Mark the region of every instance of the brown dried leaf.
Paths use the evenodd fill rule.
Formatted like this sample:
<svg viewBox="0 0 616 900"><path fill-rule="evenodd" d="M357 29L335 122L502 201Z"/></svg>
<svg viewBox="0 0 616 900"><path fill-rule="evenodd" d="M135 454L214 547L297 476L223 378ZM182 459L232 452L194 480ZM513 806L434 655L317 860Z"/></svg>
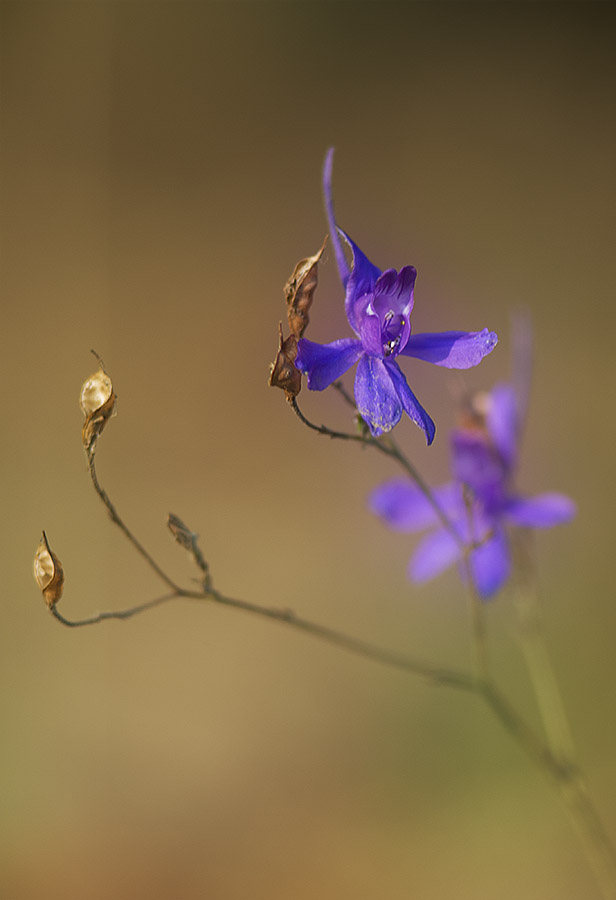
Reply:
<svg viewBox="0 0 616 900"><path fill-rule="evenodd" d="M80 397L80 406L85 416L85 420L82 430L82 440L88 455L93 455L95 443L115 409L116 399L111 379L104 370L102 363L99 357L99 370L88 378L82 387Z"/></svg>
<svg viewBox="0 0 616 900"><path fill-rule="evenodd" d="M279 323L279 346L276 358L271 367L269 381L269 385L278 387L284 390L288 400L298 395L301 389L301 373L294 365L297 354L297 337L291 333L285 340L283 336L282 323Z"/></svg>
<svg viewBox="0 0 616 900"><path fill-rule="evenodd" d="M302 337L309 323L308 313L313 300L314 294L318 281L318 265L326 244L327 235L320 249L316 254L298 262L284 289L285 298L288 305L288 318L291 334L298 339Z"/></svg>
<svg viewBox="0 0 616 900"><path fill-rule="evenodd" d="M34 577L50 610L62 596L64 581L64 574L62 566L58 558L50 548L44 531L34 558Z"/></svg>

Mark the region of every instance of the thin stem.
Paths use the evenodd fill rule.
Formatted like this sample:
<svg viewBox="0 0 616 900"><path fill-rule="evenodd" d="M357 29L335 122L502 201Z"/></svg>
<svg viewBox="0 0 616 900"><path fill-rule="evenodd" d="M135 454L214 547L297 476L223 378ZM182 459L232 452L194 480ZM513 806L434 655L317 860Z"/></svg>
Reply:
<svg viewBox="0 0 616 900"><path fill-rule="evenodd" d="M587 859L594 873L605 900L616 900L616 851L591 799L582 777L580 775L567 779L559 779L558 784L561 798L584 847Z"/></svg>
<svg viewBox="0 0 616 900"><path fill-rule="evenodd" d="M520 642L548 741L556 754L572 762L576 757L576 751L560 690L545 639L541 606L539 601L531 543L531 535L520 530L515 534L514 547L517 575L514 585L514 603L518 617L518 630Z"/></svg>
<svg viewBox="0 0 616 900"><path fill-rule="evenodd" d="M116 524L139 553L162 581L175 592L180 590L178 586L160 567L122 520L107 493L99 483L96 471L94 459L94 451L87 454L88 464L88 469L94 489L107 509L112 520Z"/></svg>
<svg viewBox="0 0 616 900"><path fill-rule="evenodd" d="M222 605L251 613L277 621L305 634L311 635L350 652L419 677L438 685L446 685L471 692L475 691L475 683L472 677L462 672L437 666L394 653L325 626L300 617L290 610L262 607L247 601L228 597L213 589L209 596L216 602Z"/></svg>
<svg viewBox="0 0 616 900"><path fill-rule="evenodd" d="M386 440L387 442L385 453L398 462L411 478L428 501L434 510L440 522L443 526L450 534L463 552L466 552L467 544L461 536L458 531L438 504L430 487L416 468L402 452L392 436L388 436Z"/></svg>
<svg viewBox="0 0 616 900"><path fill-rule="evenodd" d="M560 762L514 709L505 697L491 680L484 681L480 680L475 682L477 694L481 697L507 730L517 741L531 759L550 777L557 780L562 776L564 771Z"/></svg>
<svg viewBox="0 0 616 900"><path fill-rule="evenodd" d="M425 679L433 684L450 686L471 692L475 691L475 683L472 677L462 672L437 666L386 650L364 641L298 616L292 610L265 607L243 600L228 597L213 588L196 591L179 588L173 592L139 605L115 612L103 612L81 620L68 620L53 606L50 611L60 623L69 627L77 627L94 624L111 619L124 620L173 599L183 598L214 601L220 605L250 613L288 626L297 631L310 635L346 650L354 654Z"/></svg>
<svg viewBox="0 0 616 900"><path fill-rule="evenodd" d="M60 613L55 605L51 607L50 611L55 618L64 625L72 628L96 624L102 621L113 619L124 620L176 598L179 595L173 592L132 607L118 611L101 612L87 618L79 620L70 620L66 618Z"/></svg>
<svg viewBox="0 0 616 900"><path fill-rule="evenodd" d="M471 627L473 651L473 665L477 677L487 682L492 682L487 642L487 627L485 613L485 606L479 593L473 573L471 561L471 554L474 547L478 546L475 521L473 514L473 496L470 488L463 486L463 498L467 520L468 542L465 543L463 555L463 565L470 603Z"/></svg>
<svg viewBox="0 0 616 900"><path fill-rule="evenodd" d="M588 861L592 868L605 898L616 899L616 852L590 797L583 773L578 763L576 750L562 697L545 638L542 613L537 585L530 533L518 532L514 546L518 574L515 586L515 604L518 615L520 641L548 743L553 754L560 762L563 774L556 780L561 798L584 847Z"/></svg>
<svg viewBox="0 0 616 900"><path fill-rule="evenodd" d="M332 383L332 387L340 394L348 405L357 413L357 408L353 397L349 393L344 386L343 381L336 381Z"/></svg>
<svg viewBox="0 0 616 900"><path fill-rule="evenodd" d="M308 420L299 407L294 396L290 402L291 407L302 423L318 433L331 438L356 442L372 447L397 462L412 479L433 508L439 520L443 526L452 536L462 551L465 551L465 543L452 523L438 504L429 486L412 463L403 453L392 437L382 438L376 438L369 434L359 434L338 431L323 425L317 425ZM347 400L351 400L346 393L336 382L337 388Z"/></svg>

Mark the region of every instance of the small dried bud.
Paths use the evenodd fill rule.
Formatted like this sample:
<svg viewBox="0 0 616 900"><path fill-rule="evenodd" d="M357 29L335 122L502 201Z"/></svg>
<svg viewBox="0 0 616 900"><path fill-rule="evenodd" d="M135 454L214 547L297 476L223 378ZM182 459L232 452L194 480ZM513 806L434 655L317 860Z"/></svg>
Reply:
<svg viewBox="0 0 616 900"><path fill-rule="evenodd" d="M211 586L211 581L208 565L197 543L198 535L190 530L180 518L171 513L168 515L167 524L169 529L174 538L179 545L191 553L194 561L203 573L203 585L208 591Z"/></svg>
<svg viewBox="0 0 616 900"><path fill-rule="evenodd" d="M192 552L194 543L196 536L185 524L180 518L170 513L168 516L167 524L170 531L177 543L188 551Z"/></svg>
<svg viewBox="0 0 616 900"><path fill-rule="evenodd" d="M295 361L297 354L297 337L291 333L285 340L283 336L282 323L279 323L279 346L276 358L270 369L269 385L283 389L288 400L298 395L301 389L301 373L295 366Z"/></svg>
<svg viewBox="0 0 616 900"><path fill-rule="evenodd" d="M50 549L45 532L43 533L34 558L34 577L50 610L62 596L64 581L64 574L62 566L58 558Z"/></svg>
<svg viewBox="0 0 616 900"><path fill-rule="evenodd" d="M309 323L309 318L308 314L318 282L318 264L324 250L327 239L327 235L320 249L316 254L298 262L284 289L285 298L288 305L288 319L291 334L298 339L302 337Z"/></svg>
<svg viewBox="0 0 616 900"><path fill-rule="evenodd" d="M93 455L96 441L114 410L117 398L113 390L112 381L105 371L101 360L97 357L99 361L99 370L88 378L82 387L80 397L80 406L85 416L85 420L82 431L82 438L83 444L89 456Z"/></svg>

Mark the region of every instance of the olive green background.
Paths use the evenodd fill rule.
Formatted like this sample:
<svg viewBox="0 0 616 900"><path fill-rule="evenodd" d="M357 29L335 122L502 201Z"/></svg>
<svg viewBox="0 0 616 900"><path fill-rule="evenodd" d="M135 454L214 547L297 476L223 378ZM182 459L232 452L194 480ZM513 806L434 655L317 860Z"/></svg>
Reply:
<svg viewBox="0 0 616 900"><path fill-rule="evenodd" d="M406 582L405 569L415 538L388 532L365 508L366 492L396 471L388 461L314 435L303 428L266 380L284 310L282 286L298 259L317 250L325 233L319 174L326 147L336 145L334 181L338 220L379 267L417 265L414 331L492 328L502 337L496 350L478 369L460 376L410 359L402 363L411 385L437 422L437 441L428 450L418 429L404 422L396 434L433 484L447 479L447 438L459 386L488 387L509 375L512 310L529 309L537 346L532 402L519 482L526 491L561 490L579 503L575 523L537 536L537 554L551 647L590 787L611 835L616 835L614 460L614 7L608 4L112 3L5 2L0 5L2 50L2 691L0 891L1 900L102 900L108 898L247 900L442 900L589 900L599 896L573 831L552 788L477 701L421 682L241 613L186 601L84 630L65 630L49 616L32 578L32 558L43 527L66 570L63 614L75 618L155 597L161 586L109 520L89 484L80 442L79 386L95 368L89 348L99 351L116 386L119 409L99 444L98 474L127 521L170 574L188 584L195 573L164 527L171 510L198 531L217 586L231 595L282 607L399 651L461 667L470 666L468 609L455 570L419 589ZM493 660L501 683L539 728L516 640L511 598L505 591L488 609ZM349 334L332 252L323 267L308 336L325 342ZM302 406L313 419L347 427L347 414L336 396L303 393Z"/></svg>

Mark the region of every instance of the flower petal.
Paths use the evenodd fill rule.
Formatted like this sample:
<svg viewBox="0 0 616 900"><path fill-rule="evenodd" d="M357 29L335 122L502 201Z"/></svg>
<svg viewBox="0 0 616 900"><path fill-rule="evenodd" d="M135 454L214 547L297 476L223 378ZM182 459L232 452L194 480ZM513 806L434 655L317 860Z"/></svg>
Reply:
<svg viewBox="0 0 616 900"><path fill-rule="evenodd" d="M485 600L490 599L502 586L508 578L511 571L511 557L508 542L503 529L498 528L494 536L473 551L470 556L470 563L473 579L480 597Z"/></svg>
<svg viewBox="0 0 616 900"><path fill-rule="evenodd" d="M382 271L372 264L359 248L345 232L338 228L339 232L349 244L353 253L353 267L346 286L345 308L348 320L352 328L359 334L359 314L370 301L376 283Z"/></svg>
<svg viewBox="0 0 616 900"><path fill-rule="evenodd" d="M487 434L480 430L456 429L451 433L452 467L454 476L458 482L469 487L485 509L493 513L500 512L505 501L507 478L507 469L504 462L492 445Z"/></svg>
<svg viewBox="0 0 616 900"><path fill-rule="evenodd" d="M564 495L556 493L546 493L537 496L528 498L518 497L511 498L507 503L505 513L513 524L524 527L550 527L570 521L576 515L576 506L572 500Z"/></svg>
<svg viewBox="0 0 616 900"><path fill-rule="evenodd" d="M325 159L323 170L323 189L327 219L331 238L334 248L335 256L341 280L345 289L349 278L351 271L346 259L336 224L334 211L332 189L332 176L334 149L332 146L327 152Z"/></svg>
<svg viewBox="0 0 616 900"><path fill-rule="evenodd" d="M379 316L367 313L358 317L359 333L364 351L369 355L374 356L383 357L383 341Z"/></svg>
<svg viewBox="0 0 616 900"><path fill-rule="evenodd" d="M479 332L466 332L456 331L411 335L401 354L422 359L431 363L448 368L465 369L475 366L488 354L494 349L498 340L497 335L486 328Z"/></svg>
<svg viewBox="0 0 616 900"><path fill-rule="evenodd" d="M417 546L409 564L407 572L410 579L416 582L422 582L430 579L438 575L460 558L461 552L459 545L448 531L440 529L423 538Z"/></svg>
<svg viewBox="0 0 616 900"><path fill-rule="evenodd" d="M428 445L432 444L435 434L435 425L432 419L421 405L407 384L406 378L395 361L389 360L384 363L390 375L396 391L404 410L409 416L425 433Z"/></svg>
<svg viewBox="0 0 616 900"><path fill-rule="evenodd" d="M519 439L520 425L516 395L512 386L508 384L500 384L495 386L490 393L486 421L488 431L495 446L508 467L512 467L515 461Z"/></svg>
<svg viewBox="0 0 616 900"><path fill-rule="evenodd" d="M360 357L355 380L355 398L359 413L369 425L372 435L378 437L383 433L391 430L400 420L402 413L402 406L390 375L390 370L379 358L365 354Z"/></svg>
<svg viewBox="0 0 616 900"><path fill-rule="evenodd" d="M324 345L313 342L303 338L298 341L298 352L295 365L298 369L307 375L307 382L309 390L323 390L343 374L355 363L362 353L362 346L360 341L353 338L341 339Z"/></svg>
<svg viewBox="0 0 616 900"><path fill-rule="evenodd" d="M381 316L391 310L396 313L409 317L413 307L413 294L417 271L413 266L405 266L397 273L395 269L388 269L381 274L374 287L374 308Z"/></svg>
<svg viewBox="0 0 616 900"><path fill-rule="evenodd" d="M440 523L433 506L424 494L407 479L395 479L384 484L372 491L368 498L368 505L371 511L383 518L392 529L405 532L419 531ZM436 502L445 515L458 518L463 509L459 486L452 483L433 489L432 493Z"/></svg>

